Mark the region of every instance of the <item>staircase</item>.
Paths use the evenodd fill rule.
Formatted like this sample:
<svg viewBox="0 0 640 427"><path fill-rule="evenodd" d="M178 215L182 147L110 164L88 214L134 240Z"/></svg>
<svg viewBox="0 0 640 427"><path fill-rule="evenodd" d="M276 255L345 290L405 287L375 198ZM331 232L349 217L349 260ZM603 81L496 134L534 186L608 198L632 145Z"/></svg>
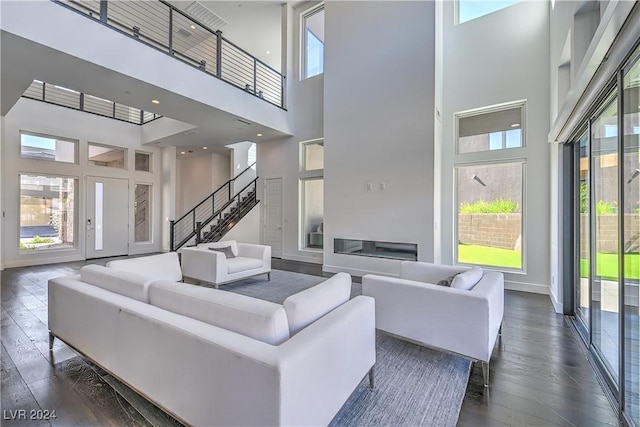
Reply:
<svg viewBox="0 0 640 427"><path fill-rule="evenodd" d="M193 246L198 244L219 241L248 213L259 203L256 196L257 177L252 178L254 163L238 175L219 187L209 196L176 221L170 221L170 250L175 251L184 246ZM245 182L249 179L253 179L239 191L235 190L239 183Z"/></svg>

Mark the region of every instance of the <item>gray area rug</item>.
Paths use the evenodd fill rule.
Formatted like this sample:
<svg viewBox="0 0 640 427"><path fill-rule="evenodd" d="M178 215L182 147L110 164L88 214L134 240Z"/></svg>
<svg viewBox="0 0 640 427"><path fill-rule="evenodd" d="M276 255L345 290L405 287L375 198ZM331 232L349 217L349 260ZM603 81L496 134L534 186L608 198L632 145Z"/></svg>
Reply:
<svg viewBox="0 0 640 427"><path fill-rule="evenodd" d="M427 348L378 332L376 338L377 360L375 370L376 386L372 391L368 385L368 378L364 379L333 420L330 426L455 426L457 421L469 377L471 362L467 359ZM221 289L277 303L281 303L289 296L321 282L326 278L297 273L273 270L270 283L263 275L219 287ZM361 284L352 283L352 297L361 294Z"/></svg>

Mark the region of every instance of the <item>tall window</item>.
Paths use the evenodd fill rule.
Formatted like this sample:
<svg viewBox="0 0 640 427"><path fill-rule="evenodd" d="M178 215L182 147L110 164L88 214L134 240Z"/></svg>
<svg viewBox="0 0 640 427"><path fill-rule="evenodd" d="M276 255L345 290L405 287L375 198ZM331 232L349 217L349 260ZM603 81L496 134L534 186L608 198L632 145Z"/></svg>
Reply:
<svg viewBox="0 0 640 427"><path fill-rule="evenodd" d="M135 242L151 242L151 208L152 186L147 184L141 184L135 183L134 206L134 225L135 223L134 238Z"/></svg>
<svg viewBox="0 0 640 427"><path fill-rule="evenodd" d="M523 0L457 0L456 4L457 8L457 12L456 17L459 24L475 19L500 10L518 3Z"/></svg>
<svg viewBox="0 0 640 427"><path fill-rule="evenodd" d="M521 149L525 144L525 104L520 102L459 114L456 116L457 132L457 150L455 172L456 205L456 263L481 265L513 270L524 270L523 253L524 242L523 227L523 216L525 160L513 160L517 152L512 149Z"/></svg>
<svg viewBox="0 0 640 427"><path fill-rule="evenodd" d="M303 55L304 60L303 75L304 79L315 76L324 72L324 5L320 6L308 12L302 16L303 22L303 32L302 36L303 40Z"/></svg>
<svg viewBox="0 0 640 427"><path fill-rule="evenodd" d="M323 139L317 139L300 143L300 155L301 159L300 172L300 240L300 246L304 249L323 249L324 221L324 183L323 176L324 154L324 144Z"/></svg>
<svg viewBox="0 0 640 427"><path fill-rule="evenodd" d="M77 163L77 141L54 137L25 133L21 133L21 157L31 159L70 163Z"/></svg>
<svg viewBox="0 0 640 427"><path fill-rule="evenodd" d="M75 247L75 193L76 183L75 179L70 178L24 175L20 175L20 251L34 251L71 248Z"/></svg>

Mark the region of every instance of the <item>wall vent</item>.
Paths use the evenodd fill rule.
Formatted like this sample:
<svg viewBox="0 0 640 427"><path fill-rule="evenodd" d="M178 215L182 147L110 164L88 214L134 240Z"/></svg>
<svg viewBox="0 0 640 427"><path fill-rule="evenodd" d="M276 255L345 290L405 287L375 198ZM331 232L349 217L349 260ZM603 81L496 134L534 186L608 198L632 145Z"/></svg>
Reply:
<svg viewBox="0 0 640 427"><path fill-rule="evenodd" d="M241 119L237 119L237 121L247 125L251 125L252 123Z"/></svg>
<svg viewBox="0 0 640 427"><path fill-rule="evenodd" d="M178 30L177 33L186 38L186 37L190 37L192 34L192 33L182 28Z"/></svg>
<svg viewBox="0 0 640 427"><path fill-rule="evenodd" d="M214 31L220 30L227 22L199 2L198 1L194 1L184 10L191 16Z"/></svg>

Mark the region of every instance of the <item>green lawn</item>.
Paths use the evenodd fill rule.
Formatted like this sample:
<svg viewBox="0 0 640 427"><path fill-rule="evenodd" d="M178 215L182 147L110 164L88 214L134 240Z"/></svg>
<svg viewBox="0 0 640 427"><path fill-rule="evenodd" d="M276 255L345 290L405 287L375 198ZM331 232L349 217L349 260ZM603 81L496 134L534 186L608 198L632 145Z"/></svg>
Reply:
<svg viewBox="0 0 640 427"><path fill-rule="evenodd" d="M597 270L596 274L604 278L618 278L618 254L613 254L597 253ZM628 279L640 279L640 254L636 253L625 254L625 277ZM589 262L585 259L581 259L581 277L588 277Z"/></svg>
<svg viewBox="0 0 640 427"><path fill-rule="evenodd" d="M521 252L519 251L484 246L476 245L458 244L458 262L463 263L478 264L518 269L521 269Z"/></svg>
<svg viewBox="0 0 640 427"><path fill-rule="evenodd" d="M477 264L517 269L521 269L521 252L519 251L476 245L458 244L458 261L462 263ZM597 275L606 278L614 278L618 277L618 256L615 254L598 253L597 258ZM640 254L636 253L630 253L625 255L625 277L628 279L640 279ZM588 269L588 260L581 259L581 277L587 277Z"/></svg>

